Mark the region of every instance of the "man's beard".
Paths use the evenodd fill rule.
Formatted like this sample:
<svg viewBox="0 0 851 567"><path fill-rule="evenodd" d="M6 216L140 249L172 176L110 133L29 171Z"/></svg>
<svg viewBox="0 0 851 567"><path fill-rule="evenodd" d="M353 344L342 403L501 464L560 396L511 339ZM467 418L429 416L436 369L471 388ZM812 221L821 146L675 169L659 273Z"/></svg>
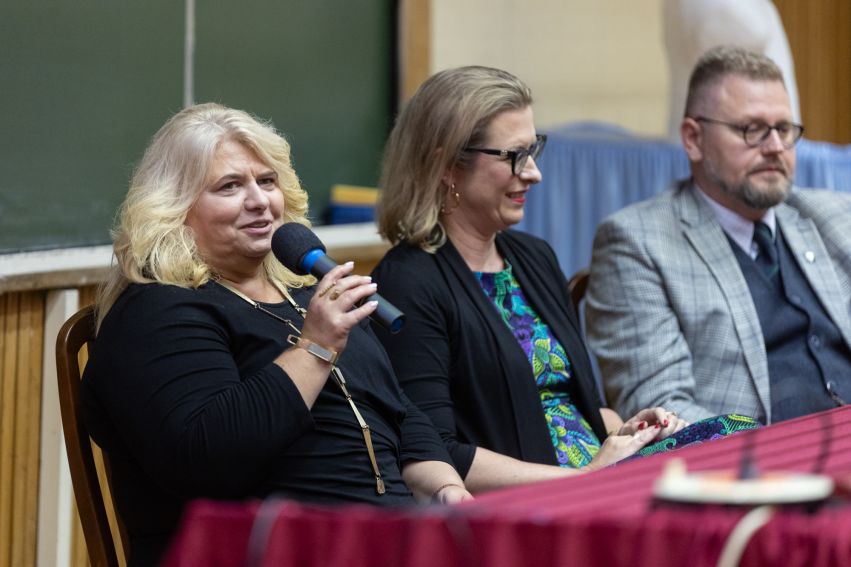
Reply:
<svg viewBox="0 0 851 567"><path fill-rule="evenodd" d="M783 178L780 182L772 184L766 189L760 190L747 180L735 188L737 197L745 204L752 208L763 210L768 209L783 202L788 197L791 187L791 181L787 178Z"/></svg>
<svg viewBox="0 0 851 567"><path fill-rule="evenodd" d="M757 187L746 178L739 185L733 185L727 182L718 175L711 161L707 161L707 172L710 178L727 194L750 208L760 210L766 210L783 202L788 197L792 184L791 180L786 175L778 183L770 183L761 188Z"/></svg>

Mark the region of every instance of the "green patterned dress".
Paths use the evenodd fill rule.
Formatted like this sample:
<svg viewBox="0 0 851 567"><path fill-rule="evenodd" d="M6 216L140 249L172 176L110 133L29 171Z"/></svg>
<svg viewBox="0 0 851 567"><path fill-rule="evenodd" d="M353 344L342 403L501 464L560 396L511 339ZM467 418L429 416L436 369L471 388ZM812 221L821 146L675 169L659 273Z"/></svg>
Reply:
<svg viewBox="0 0 851 567"><path fill-rule="evenodd" d="M564 467L578 468L588 464L599 451L601 443L571 400L570 392L574 384L571 374L571 363L562 346L527 301L506 260L506 269L495 273L474 272L485 294L491 300L529 359L558 463ZM632 459L724 437L740 431L758 428L760 424L748 416L726 414L701 420L664 439L644 447L628 459Z"/></svg>
<svg viewBox="0 0 851 567"><path fill-rule="evenodd" d="M570 392L572 367L566 352L547 326L529 304L512 272L511 266L506 261L506 268L500 272L490 273L474 272L483 290L496 307L502 318L526 354L532 367L542 406L557 459L560 466L578 468L588 464L599 451L600 441L594 433L585 418L581 415L571 399Z"/></svg>

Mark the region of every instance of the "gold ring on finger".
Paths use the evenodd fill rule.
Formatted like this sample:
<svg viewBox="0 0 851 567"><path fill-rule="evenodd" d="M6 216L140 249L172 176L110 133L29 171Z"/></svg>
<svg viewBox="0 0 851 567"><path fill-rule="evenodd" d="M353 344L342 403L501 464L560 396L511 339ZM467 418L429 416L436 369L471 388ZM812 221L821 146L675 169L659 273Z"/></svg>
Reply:
<svg viewBox="0 0 851 567"><path fill-rule="evenodd" d="M338 290L334 289L328 298L332 301L336 300L340 296L340 292Z"/></svg>
<svg viewBox="0 0 851 567"><path fill-rule="evenodd" d="M334 287L332 286L328 286L328 287L318 293L318 297L322 298L323 297Z"/></svg>

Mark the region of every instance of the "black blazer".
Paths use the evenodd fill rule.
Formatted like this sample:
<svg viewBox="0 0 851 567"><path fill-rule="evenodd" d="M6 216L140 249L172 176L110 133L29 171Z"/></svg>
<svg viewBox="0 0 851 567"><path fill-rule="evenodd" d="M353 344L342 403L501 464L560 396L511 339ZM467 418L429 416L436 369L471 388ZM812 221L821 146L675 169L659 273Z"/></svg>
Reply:
<svg viewBox="0 0 851 567"><path fill-rule="evenodd" d="M406 326L396 336L375 325L377 334L384 345L406 394L431 418L448 447L457 469L465 477L473 460L476 445L529 462L558 464L528 358L453 244L449 241L433 255L403 242L391 249L372 273L381 294L407 314ZM497 234L496 246L511 265L528 301L562 344L572 364L572 400L601 440L607 435L599 412L601 403L576 314L569 297L566 280L549 245L542 240L520 232L508 231Z"/></svg>

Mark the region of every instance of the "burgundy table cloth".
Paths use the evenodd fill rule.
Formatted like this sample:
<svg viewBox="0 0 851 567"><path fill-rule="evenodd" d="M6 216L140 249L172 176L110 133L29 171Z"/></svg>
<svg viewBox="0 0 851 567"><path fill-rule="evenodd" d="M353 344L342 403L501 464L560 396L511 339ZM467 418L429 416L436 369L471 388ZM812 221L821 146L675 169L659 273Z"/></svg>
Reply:
<svg viewBox="0 0 851 567"><path fill-rule="evenodd" d="M833 477L838 487L833 499L812 509L801 506L782 506L749 541L740 564L745 567L780 566L820 567L851 565L851 507L847 491L851 485L851 407L844 407L667 453L631 461L590 474L490 492L463 506L390 510L364 506L324 508L283 501L232 503L197 501L190 506L165 562L168 567L221 566L424 566L441 565L449 567L552 565L683 567L714 566L731 531L750 508L718 505L695 505L660 502L653 498L653 485L669 458L683 458L689 471L738 470L744 450L752 453L759 471L821 472Z"/></svg>

